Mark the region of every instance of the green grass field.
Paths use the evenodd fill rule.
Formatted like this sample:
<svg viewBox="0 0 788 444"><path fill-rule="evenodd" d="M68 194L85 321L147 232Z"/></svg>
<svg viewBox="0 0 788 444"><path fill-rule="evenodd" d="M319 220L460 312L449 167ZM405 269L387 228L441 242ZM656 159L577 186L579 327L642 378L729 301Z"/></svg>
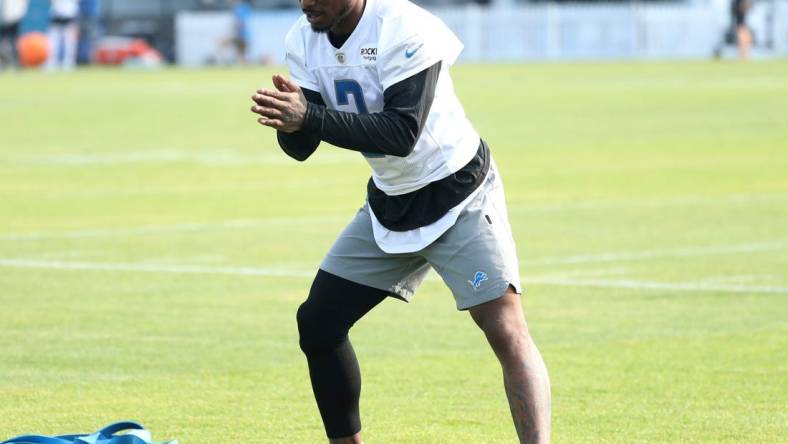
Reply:
<svg viewBox="0 0 788 444"><path fill-rule="evenodd" d="M145 423L159 439L178 438L183 443L321 443L324 437L299 348L294 316L323 253L363 201L368 168L359 154L324 146L305 164L294 162L279 151L271 131L256 124L248 99L256 87L268 84L273 69L139 72L93 71L51 75L32 73L0 75L0 438L31 432L89 431L125 417ZM788 61L761 63L645 63L463 66L453 69L457 91L477 129L489 142L503 175L527 293L522 304L552 375L555 443L644 442L773 443L788 441ZM452 296L433 274L411 305L388 300L358 324L352 335L364 372L363 417L367 443L513 443L515 439L495 359L467 314L455 311Z"/></svg>

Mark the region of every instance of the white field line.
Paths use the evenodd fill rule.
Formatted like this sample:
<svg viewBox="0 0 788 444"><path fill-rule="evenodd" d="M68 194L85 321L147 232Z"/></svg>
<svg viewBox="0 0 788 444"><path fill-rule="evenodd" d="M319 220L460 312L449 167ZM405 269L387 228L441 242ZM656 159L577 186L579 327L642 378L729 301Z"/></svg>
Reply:
<svg viewBox="0 0 788 444"><path fill-rule="evenodd" d="M623 279L619 280L601 279L582 279L551 277L534 277L525 280L529 284L536 284L577 287L589 287L646 290L662 290L688 292L711 292L746 293L788 294L788 287L772 286L760 286L728 285L720 283L696 282L666 282Z"/></svg>
<svg viewBox="0 0 788 444"><path fill-rule="evenodd" d="M788 194L782 193L769 193L757 194L739 193L730 195L714 196L693 195L672 197L657 197L638 200L620 200L546 204L532 204L526 201L518 202L518 206L509 208L510 213L518 214L523 213L546 213L570 211L582 211L640 209L705 205L732 205L765 204L777 202L788 202Z"/></svg>
<svg viewBox="0 0 788 444"><path fill-rule="evenodd" d="M348 221L351 216L321 216L319 217L278 217L262 219L250 219L230 220L211 223L191 223L160 225L147 225L129 228L86 229L55 233L35 233L4 235L0 235L0 241L40 240L45 239L70 239L93 238L106 238L157 234L207 231L214 230L256 228L268 226L291 226L301 224L312 224Z"/></svg>
<svg viewBox="0 0 788 444"><path fill-rule="evenodd" d="M210 166L288 165L293 166L295 162L284 154L273 151L261 154L252 154L226 148L204 148L187 150L173 149L154 149L133 151L118 153L64 153L16 159L15 164L25 166L44 166L77 167L117 165L133 165L147 163L187 163ZM309 161L313 164L346 164L350 161L355 160L362 164L361 155L357 159L346 155L318 155Z"/></svg>
<svg viewBox="0 0 788 444"><path fill-rule="evenodd" d="M33 268L63 270L106 271L142 272L155 273L194 274L208 274L271 277L314 277L315 271L304 271L291 269L268 267L239 267L217 266L162 264L128 263L105 263L74 261L67 261L26 259L0 259L0 267L17 268Z"/></svg>
<svg viewBox="0 0 788 444"><path fill-rule="evenodd" d="M699 282L711 284L746 284L754 282L762 282L767 279L778 280L777 276L768 274L756 275L749 274L745 275L739 274L731 274L729 275L713 276L705 278Z"/></svg>
<svg viewBox="0 0 788 444"><path fill-rule="evenodd" d="M788 249L788 241L781 240L772 242L754 243L728 245L634 252L612 252L584 255L575 255L543 258L523 261L526 269L543 266L603 263L627 263L655 259L727 255L741 253L753 253L775 251ZM276 223L285 224L291 224L296 222L287 218L282 219L252 220L231 221L213 224L191 224L137 227L133 229L81 230L58 234L48 234L44 233L21 235L26 237L10 236L0 237L0 240L43 239L54 237L80 238L101 237L109 237L126 234L147 234L192 231L199 231L210 228L217 229L225 228L262 226ZM35 262L39 259L0 259L0 266L9 266L15 260ZM312 218L309 223L335 221L341 220L335 217ZM50 261L51 263L73 264L72 262ZM135 266L149 266L145 264L128 264Z"/></svg>
<svg viewBox="0 0 788 444"><path fill-rule="evenodd" d="M727 255L741 253L753 253L775 251L788 249L788 241L783 240L769 242L738 244L658 250L635 252L610 252L594 254L550 257L533 260L524 260L523 262L527 267L536 266L595 263L614 262L631 262L655 259L691 257Z"/></svg>
<svg viewBox="0 0 788 444"><path fill-rule="evenodd" d="M557 277L560 278L599 278L609 276L622 276L629 275L631 272L629 268L625 267L620 267L607 268L574 269L567 269L558 271L555 273L550 273L541 275L542 277L547 278ZM522 275L523 270L521 270Z"/></svg>
<svg viewBox="0 0 788 444"><path fill-rule="evenodd" d="M263 277L277 277L310 278L314 276L315 270L304 270L255 267L219 267L213 266L116 263L70 262L26 259L0 259L0 267L53 269L60 270L106 271L188 274L206 274ZM727 285L723 283L693 282L664 282L624 279L577 278L549 275L525 278L524 283L528 285L532 284L581 287L616 288L643 290L663 290L689 292L718 292L755 294L759 293L776 294L788 294L788 287L770 286Z"/></svg>
<svg viewBox="0 0 788 444"><path fill-rule="evenodd" d="M59 339L72 340L86 340L107 341L105 340L144 342L163 343L177 343L181 342L200 343L206 344L212 342L211 339L186 336L158 335L135 335L132 337L125 336L121 334L99 333L78 332L71 330L66 331L58 329L31 331L24 329L8 329L0 327L0 333L4 335L15 335L27 337L33 336L46 338L55 336Z"/></svg>

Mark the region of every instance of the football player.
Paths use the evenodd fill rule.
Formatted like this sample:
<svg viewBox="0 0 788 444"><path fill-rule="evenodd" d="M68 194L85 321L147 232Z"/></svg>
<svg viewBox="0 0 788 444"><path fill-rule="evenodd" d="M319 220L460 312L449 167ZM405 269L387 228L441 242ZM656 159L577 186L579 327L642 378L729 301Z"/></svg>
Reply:
<svg viewBox="0 0 788 444"><path fill-rule="evenodd" d="M359 401L361 383L359 366L347 334L354 323L388 296L409 301L430 268L435 269L453 293L458 310L467 310L486 336L503 369L504 386L517 433L521 443L546 443L550 436L550 390L547 369L529 333L522 310L518 260L508 220L501 179L488 147L472 126L454 92L449 70L462 50L462 44L441 20L406 0L300 0L304 14L289 31L285 41L290 79L275 74L272 89L259 89L252 97L259 123L276 130L278 141L285 153L302 162L324 142L363 154L373 171L367 186L367 201L332 246L320 266L308 296L297 312L301 348L305 354L316 400L330 443L362 443Z"/></svg>

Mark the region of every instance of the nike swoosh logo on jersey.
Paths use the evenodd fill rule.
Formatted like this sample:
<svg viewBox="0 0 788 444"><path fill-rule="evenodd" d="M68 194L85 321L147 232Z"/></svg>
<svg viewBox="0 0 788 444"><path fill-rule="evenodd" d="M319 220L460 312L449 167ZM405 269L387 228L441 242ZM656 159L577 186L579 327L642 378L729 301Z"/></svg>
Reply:
<svg viewBox="0 0 788 444"><path fill-rule="evenodd" d="M405 57L407 58L411 58L423 45L423 43L421 44L419 44L416 48L412 49L406 49L405 53Z"/></svg>

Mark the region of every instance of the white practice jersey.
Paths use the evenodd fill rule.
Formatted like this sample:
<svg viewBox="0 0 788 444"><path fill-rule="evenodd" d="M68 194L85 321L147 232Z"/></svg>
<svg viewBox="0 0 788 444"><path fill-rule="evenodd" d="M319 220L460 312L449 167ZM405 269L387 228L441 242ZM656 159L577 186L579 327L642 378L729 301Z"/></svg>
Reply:
<svg viewBox="0 0 788 444"><path fill-rule="evenodd" d="M384 109L384 92L387 88L440 62L442 67L429 113L413 151L406 157L371 154L363 154L373 170L373 180L380 190L391 196L413 192L432 182L445 178L463 167L476 155L481 139L466 117L463 108L455 94L448 70L462 51L463 45L441 20L407 0L367 0L364 12L356 28L339 49L330 44L327 33L314 33L304 15L295 23L286 37L287 64L292 79L300 86L320 93L328 108L355 113L376 113ZM455 223L457 217L450 212L435 224L408 232L390 232L373 217L376 239L384 251L393 252L415 251L428 245Z"/></svg>
<svg viewBox="0 0 788 444"><path fill-rule="evenodd" d="M60 18L69 19L73 19L78 17L79 11L79 0L51 0L51 10L53 17Z"/></svg>
<svg viewBox="0 0 788 444"><path fill-rule="evenodd" d="M0 0L0 24L5 25L18 23L25 15L28 7L28 0Z"/></svg>

